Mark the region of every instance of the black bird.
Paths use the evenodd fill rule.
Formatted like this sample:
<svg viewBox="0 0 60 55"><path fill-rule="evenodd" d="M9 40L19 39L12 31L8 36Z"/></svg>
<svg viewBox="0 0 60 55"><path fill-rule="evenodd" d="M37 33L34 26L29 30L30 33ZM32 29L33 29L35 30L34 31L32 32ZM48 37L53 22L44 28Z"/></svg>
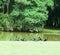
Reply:
<svg viewBox="0 0 60 55"><path fill-rule="evenodd" d="M22 38L21 41L26 41L26 39L24 38Z"/></svg>
<svg viewBox="0 0 60 55"><path fill-rule="evenodd" d="M49 40L48 39L48 37L43 40L45 41Z"/></svg>
<svg viewBox="0 0 60 55"><path fill-rule="evenodd" d="M42 38L40 37L38 37L38 41L40 41L41 40L42 42Z"/></svg>

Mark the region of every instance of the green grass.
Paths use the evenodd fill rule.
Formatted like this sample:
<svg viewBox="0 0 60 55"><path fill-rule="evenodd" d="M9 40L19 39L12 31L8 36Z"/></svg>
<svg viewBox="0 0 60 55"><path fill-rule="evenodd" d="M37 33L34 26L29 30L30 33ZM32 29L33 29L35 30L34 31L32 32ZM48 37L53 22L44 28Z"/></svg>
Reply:
<svg viewBox="0 0 60 55"><path fill-rule="evenodd" d="M13 41L15 42L0 42L0 55L60 55L60 42L17 42Z"/></svg>
<svg viewBox="0 0 60 55"><path fill-rule="evenodd" d="M44 29L43 33L50 34L60 35L60 30L48 29Z"/></svg>

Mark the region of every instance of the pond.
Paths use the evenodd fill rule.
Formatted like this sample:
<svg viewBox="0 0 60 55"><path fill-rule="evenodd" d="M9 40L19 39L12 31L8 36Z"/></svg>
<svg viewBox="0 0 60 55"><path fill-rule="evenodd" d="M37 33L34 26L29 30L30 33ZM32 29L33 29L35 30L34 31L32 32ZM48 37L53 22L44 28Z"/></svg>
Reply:
<svg viewBox="0 0 60 55"><path fill-rule="evenodd" d="M4 32L0 31L0 41L60 41L60 35L51 34L43 33L33 33L21 32Z"/></svg>

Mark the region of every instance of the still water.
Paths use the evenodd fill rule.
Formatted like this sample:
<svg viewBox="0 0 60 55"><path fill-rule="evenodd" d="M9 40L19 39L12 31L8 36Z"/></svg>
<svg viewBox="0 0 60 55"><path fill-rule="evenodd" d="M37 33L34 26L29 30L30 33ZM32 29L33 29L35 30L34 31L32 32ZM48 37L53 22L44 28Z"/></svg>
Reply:
<svg viewBox="0 0 60 55"><path fill-rule="evenodd" d="M44 41L47 37L47 41L60 41L60 35L51 34L41 33L32 33L20 32L4 32L0 31L0 41L16 41L16 37L20 42L22 38L23 40L25 38L26 41L32 41L40 39L39 38L39 36L42 40L39 41Z"/></svg>

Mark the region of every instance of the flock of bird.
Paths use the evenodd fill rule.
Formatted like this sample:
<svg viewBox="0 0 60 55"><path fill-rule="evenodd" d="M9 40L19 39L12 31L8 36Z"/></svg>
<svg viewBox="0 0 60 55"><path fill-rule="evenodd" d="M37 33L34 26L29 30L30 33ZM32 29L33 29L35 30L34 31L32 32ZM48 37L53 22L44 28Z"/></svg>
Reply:
<svg viewBox="0 0 60 55"><path fill-rule="evenodd" d="M33 38L35 37L31 38L30 37L30 41L47 41L48 39L48 37L43 40L41 37ZM26 38L22 38L20 39L16 36L15 40L13 41L27 41ZM11 38L10 41L12 41Z"/></svg>

